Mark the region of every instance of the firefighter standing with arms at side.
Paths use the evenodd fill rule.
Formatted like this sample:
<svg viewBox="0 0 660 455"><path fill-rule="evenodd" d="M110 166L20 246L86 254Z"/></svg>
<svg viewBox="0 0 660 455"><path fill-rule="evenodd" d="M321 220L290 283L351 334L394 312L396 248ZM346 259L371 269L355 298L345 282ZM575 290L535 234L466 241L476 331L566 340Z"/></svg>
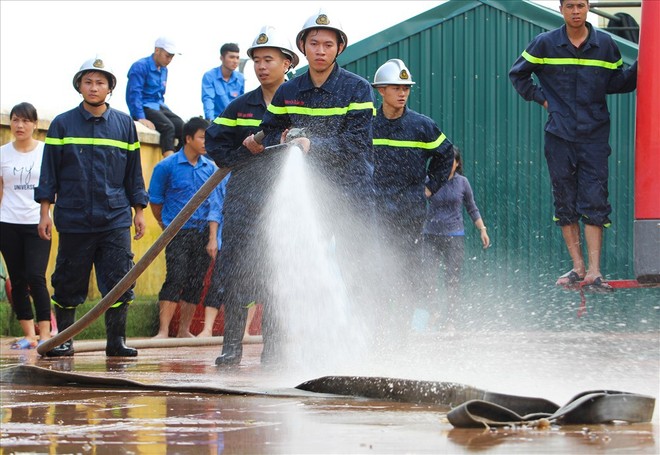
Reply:
<svg viewBox="0 0 660 455"><path fill-rule="evenodd" d="M374 183L376 191L376 209L380 227L383 233L381 253L388 256L384 262L398 264L393 277L384 285L388 290L383 300L391 300L394 307L384 311L392 320L404 323L399 329L407 330L412 319L412 301L422 300L425 293L421 288L418 278L422 268L422 229L426 213L426 190L429 196L436 193L447 181L451 172L454 155L450 141L432 119L407 108L407 101L414 83L409 70L401 59L390 59L376 70L372 85L377 89L383 100L383 104L378 110L373 124L374 148Z"/></svg>
<svg viewBox="0 0 660 455"><path fill-rule="evenodd" d="M101 58L97 57L84 62L73 78L73 86L84 98L79 106L54 118L47 132L39 184L35 191L35 200L41 204L39 235L45 239L51 239L53 222L49 212L50 205L54 204L54 221L59 233L59 245L55 269L51 279L54 290L52 302L55 307L58 330L63 331L74 323L76 308L86 300L91 270L94 265L99 291L105 296L126 274L133 266L130 226L135 223L135 240L142 238L146 228L143 211L149 201L142 174L139 142L134 122L128 115L111 108L106 101L115 87L116 79L112 71ZM137 356L138 351L125 345L125 332L128 307L135 297L131 287L104 313L107 336L106 356ZM73 356L74 352L72 339L67 341L45 353L47 357ZM131 207L136 212L133 218Z"/></svg>
<svg viewBox="0 0 660 455"><path fill-rule="evenodd" d="M545 153L551 181L555 210L554 220L561 228L563 237L573 265L572 269L558 278L556 285L571 286L582 282L584 288L595 292L612 291L611 287L603 278L600 267L603 229L610 226L611 206L608 201L608 160L611 150L609 143L610 121L606 98L607 94L630 92L636 88L637 62L624 70L620 52L615 42L607 33L596 30L587 20L589 0L560 0L560 10L566 23L561 27L541 34L534 38L510 69L509 76L516 91L527 101L535 101L548 111L548 119L545 126ZM579 221L583 221L588 257L588 265L583 257ZM532 73L538 77L539 85L532 78Z"/></svg>

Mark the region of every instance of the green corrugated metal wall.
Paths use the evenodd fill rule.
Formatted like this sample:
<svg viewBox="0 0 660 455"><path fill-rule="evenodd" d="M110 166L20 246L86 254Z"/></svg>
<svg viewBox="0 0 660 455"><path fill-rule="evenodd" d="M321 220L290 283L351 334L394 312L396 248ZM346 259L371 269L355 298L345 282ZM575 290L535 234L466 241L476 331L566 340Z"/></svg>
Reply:
<svg viewBox="0 0 660 455"><path fill-rule="evenodd" d="M531 3L516 1L451 1L349 47L339 60L342 66L371 80L377 68L389 58L400 58L405 61L417 83L410 96L409 107L433 118L463 152L466 170L494 246L485 256L480 250L476 232L468 226L468 255L485 259L490 269L494 267L506 274L518 273L526 281L538 281L540 276L548 274L542 281L553 282L555 277L571 267L559 230L552 221L553 211L549 179L543 152L543 128L546 118L546 112L535 103L528 103L518 96L507 77L512 64L532 38L540 32L560 26L564 21L559 14ZM633 156L635 107L634 94L610 96L609 104L613 119L611 141L613 152L610 162L610 198L613 208L613 227L606 232L602 268L609 278L633 278L632 237L633 207ZM637 56L637 47L617 38L626 63L631 64ZM376 92L377 105L381 100Z"/></svg>

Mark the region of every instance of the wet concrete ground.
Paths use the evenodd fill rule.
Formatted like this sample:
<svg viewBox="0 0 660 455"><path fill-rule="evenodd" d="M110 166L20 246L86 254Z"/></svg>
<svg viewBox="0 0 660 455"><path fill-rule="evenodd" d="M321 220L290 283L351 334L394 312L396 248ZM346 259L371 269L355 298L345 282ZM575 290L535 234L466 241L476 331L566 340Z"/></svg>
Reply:
<svg viewBox="0 0 660 455"><path fill-rule="evenodd" d="M657 405L652 422L641 424L554 426L547 429L515 428L485 429L455 429L446 421L446 407L304 393L293 387L326 372L295 372L262 367L259 362L261 344L246 344L242 366L232 369L217 369L213 363L220 346L141 349L137 359L107 359L102 351L77 353L72 359L42 360L35 351L10 351L8 339L1 339L0 367L22 364L92 375L124 378L152 384L186 385L199 384L243 390L257 395L229 395L206 393L30 385L11 383L1 383L1 455L13 453L180 454L218 453L468 453L478 451L490 453L616 453L659 454L660 450ZM658 332L642 334L520 333L418 337L410 348L420 355L384 355L353 374L460 382L498 392L543 397L561 404L580 391L606 388L658 396L660 386L660 341Z"/></svg>

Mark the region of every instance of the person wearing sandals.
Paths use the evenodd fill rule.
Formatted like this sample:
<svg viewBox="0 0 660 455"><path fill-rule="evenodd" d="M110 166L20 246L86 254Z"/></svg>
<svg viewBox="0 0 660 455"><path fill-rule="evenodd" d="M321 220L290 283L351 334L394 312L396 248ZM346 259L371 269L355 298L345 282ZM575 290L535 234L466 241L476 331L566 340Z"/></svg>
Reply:
<svg viewBox="0 0 660 455"><path fill-rule="evenodd" d="M33 137L38 125L37 111L32 104L25 102L15 105L10 112L10 130L16 140L0 147L0 248L7 267L12 286L11 297L16 315L25 336L12 344L11 349L33 349L40 343L50 338L51 324L50 294L47 288L45 275L50 253L51 241L40 238L37 229L40 217L40 205L33 200L34 188L39 180L44 144ZM34 317L30 297L32 297L40 337L36 336Z"/></svg>
<svg viewBox="0 0 660 455"><path fill-rule="evenodd" d="M610 119L606 98L607 94L632 92L636 87L637 61L630 68L624 69L620 51L610 35L597 30L587 22L590 0L560 0L560 10L566 24L559 28L543 33L534 38L510 69L509 77L517 92L527 101L534 101L543 106L549 113L545 129L545 154L552 184L556 222L560 227L574 267L558 279L556 284L566 286L581 284L587 289L598 292L613 289L603 279L600 268L600 260L604 227L610 227L611 206L608 201L608 157L612 153L609 145ZM583 223L588 256L588 268L582 254L580 219ZM534 83L532 73L537 76L539 84Z"/></svg>

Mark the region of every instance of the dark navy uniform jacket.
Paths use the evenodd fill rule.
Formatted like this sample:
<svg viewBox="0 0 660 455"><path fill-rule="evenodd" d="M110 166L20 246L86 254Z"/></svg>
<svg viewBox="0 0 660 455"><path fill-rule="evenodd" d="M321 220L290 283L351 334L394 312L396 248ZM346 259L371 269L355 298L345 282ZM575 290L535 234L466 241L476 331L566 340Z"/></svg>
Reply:
<svg viewBox="0 0 660 455"><path fill-rule="evenodd" d="M35 190L35 201L47 200L55 204L54 221L58 231L64 233L91 233L129 227L133 224L131 207L138 206L147 207L148 197L143 179L140 156L140 146L134 122L128 115L109 107L101 117L95 117L83 108L81 103L78 107L59 115L52 121L46 136L39 186Z"/></svg>
<svg viewBox="0 0 660 455"><path fill-rule="evenodd" d="M616 44L609 34L595 29L588 22L589 35L585 43L577 50L568 38L565 25L557 29L539 34L528 46L511 68L509 76L515 88L524 99L542 104L547 100L549 116L544 130L568 141L585 143L594 142L608 142L610 130L610 117L606 102L606 94L630 92L636 88L637 61L629 69L623 71L621 54ZM532 73L536 74L541 86L535 84L531 77Z"/></svg>
<svg viewBox="0 0 660 455"><path fill-rule="evenodd" d="M402 116L392 120L386 118L381 107L373 121L374 165L374 181L377 205L380 212L423 219L426 211L424 189L427 176L429 180L426 185L433 194L447 182L454 159L452 145L431 118L406 108Z"/></svg>
<svg viewBox="0 0 660 455"><path fill-rule="evenodd" d="M257 221L255 217L270 195L277 159L276 154L267 152L253 154L242 144L245 138L259 131L261 122L266 108L261 87L239 97L232 101L223 112L206 131L205 146L207 153L219 167L231 167L231 176L227 184L223 212L242 217L244 223L252 224ZM228 229L231 229L231 218L226 220Z"/></svg>
<svg viewBox="0 0 660 455"><path fill-rule="evenodd" d="M279 87L264 116L262 126L265 133L264 145L269 146L280 142L281 133L287 128L305 128L311 143L310 153L307 158L317 172L346 194L373 199L373 185L370 165L372 148L373 91L367 80L343 69L336 65L326 81L321 87L315 88L308 72L285 83Z"/></svg>

